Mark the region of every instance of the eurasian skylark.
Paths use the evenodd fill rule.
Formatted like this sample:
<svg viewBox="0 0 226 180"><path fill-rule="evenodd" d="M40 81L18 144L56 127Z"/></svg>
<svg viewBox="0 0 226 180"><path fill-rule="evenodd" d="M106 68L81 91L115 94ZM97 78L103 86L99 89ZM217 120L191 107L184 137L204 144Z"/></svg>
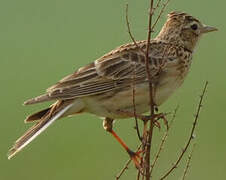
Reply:
<svg viewBox="0 0 226 180"><path fill-rule="evenodd" d="M141 50L146 51L146 40L137 42L139 48L133 43L123 45L117 48L86 66L81 68L74 73L62 79L58 83L47 89L46 94L30 99L23 104L27 105L53 100L57 101L49 107L26 118L25 122L37 122L24 135L17 140L11 149L8 156L9 159L25 147L51 124L56 120L60 118L85 112L91 113L101 117L105 117L104 124L104 128L111 133L120 141L120 140L112 129L112 120L131 117L128 113L122 112L133 112L132 86L135 82L135 97L136 113L141 114L149 111L149 88L145 68L145 57ZM192 60L192 56L196 45L201 36L205 33L218 30L216 28L205 25L195 18L185 13L173 12L168 15L167 20L162 29L156 38L151 40L149 56L149 63L151 78L154 88L154 103L158 106L165 102L176 89L180 87L189 71ZM134 70L136 75L134 79ZM136 158L132 160L136 161Z"/></svg>

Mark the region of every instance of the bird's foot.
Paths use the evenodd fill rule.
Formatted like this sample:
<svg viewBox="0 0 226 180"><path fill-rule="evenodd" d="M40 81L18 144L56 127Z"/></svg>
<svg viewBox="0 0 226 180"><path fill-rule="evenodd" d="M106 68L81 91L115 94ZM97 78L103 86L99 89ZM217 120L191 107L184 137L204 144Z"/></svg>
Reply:
<svg viewBox="0 0 226 180"><path fill-rule="evenodd" d="M139 155L145 151L141 150L136 152L134 152L128 149L127 151L136 168L140 171L142 172L141 161L142 161L142 157Z"/></svg>
<svg viewBox="0 0 226 180"><path fill-rule="evenodd" d="M152 119L153 117L154 121L154 125L160 129L161 129L161 125L158 120L162 119L163 120L166 127L167 127L167 131L169 129L168 122L166 118L166 115L169 113L160 113L154 114L153 116L147 115L145 115L137 114L135 116L134 112L126 111L122 110L118 110L117 112L125 116L132 117L136 116L139 119L145 122L146 122Z"/></svg>
<svg viewBox="0 0 226 180"><path fill-rule="evenodd" d="M161 126L158 120L162 119L168 131L169 128L168 121L166 117L166 113L160 113L158 114L153 115L156 116L154 118L154 122L155 126L157 126L160 130L161 128Z"/></svg>
<svg viewBox="0 0 226 180"><path fill-rule="evenodd" d="M161 125L159 121L161 119L162 119L168 131L169 128L168 121L166 117L167 114L165 113L159 113L157 114L152 115L154 116L147 115L149 116L142 116L141 120L142 119L145 123L146 122L152 119L153 117L154 123L154 124L157 128L161 129Z"/></svg>

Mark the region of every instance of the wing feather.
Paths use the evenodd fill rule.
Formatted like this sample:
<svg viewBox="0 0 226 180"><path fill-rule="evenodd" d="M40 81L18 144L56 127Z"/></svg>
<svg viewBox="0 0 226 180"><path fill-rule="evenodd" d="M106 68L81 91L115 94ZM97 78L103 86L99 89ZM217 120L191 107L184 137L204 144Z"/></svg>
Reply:
<svg viewBox="0 0 226 180"><path fill-rule="evenodd" d="M143 53L132 43L120 47L114 50L92 63L86 66L81 68L76 72L62 79L58 83L47 89L47 96L46 100L59 99L72 99L77 97L88 96L103 93L130 86L134 79L134 74L136 77L134 82L139 83L147 81L145 67L145 57ZM167 44L152 41L150 52L150 58L149 60L151 77L153 80L158 78L159 70L167 59L171 59L176 58L175 53L167 51L168 54L163 51L162 48L166 48ZM144 51L146 47L146 41L141 41L137 43Z"/></svg>

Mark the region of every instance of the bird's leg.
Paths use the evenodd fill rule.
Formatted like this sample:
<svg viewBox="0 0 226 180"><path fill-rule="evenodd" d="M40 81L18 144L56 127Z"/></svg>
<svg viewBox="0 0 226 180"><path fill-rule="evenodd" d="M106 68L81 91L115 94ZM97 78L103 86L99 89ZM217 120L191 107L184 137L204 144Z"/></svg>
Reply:
<svg viewBox="0 0 226 180"><path fill-rule="evenodd" d="M129 155L132 160L134 163L137 169L141 170L141 166L140 164L141 160L140 153L144 152L142 151L134 152L131 150L129 148L124 142L115 132L114 130L113 132L113 119L109 118L105 118L103 121L103 126L105 130L113 135L115 139L119 142Z"/></svg>

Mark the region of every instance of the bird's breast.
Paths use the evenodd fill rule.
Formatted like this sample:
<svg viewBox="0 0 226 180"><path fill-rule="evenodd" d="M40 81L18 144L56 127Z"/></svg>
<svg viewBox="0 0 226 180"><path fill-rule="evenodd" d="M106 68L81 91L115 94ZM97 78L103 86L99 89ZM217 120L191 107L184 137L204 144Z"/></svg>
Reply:
<svg viewBox="0 0 226 180"><path fill-rule="evenodd" d="M181 86L190 69L191 63L191 56L188 56L187 54L186 58L177 59L177 61L168 63L162 72L157 83L156 82L155 99L155 103L158 105L160 105L166 101L175 91L177 89Z"/></svg>
<svg viewBox="0 0 226 180"><path fill-rule="evenodd" d="M149 98L148 83L143 83L138 85L137 84L134 88L134 92L132 86L127 88L118 89L118 90L105 93L101 94L97 96L97 95L90 97L85 97L84 100L86 104L86 111L95 114L99 116L113 118L113 119L122 118L127 118L131 115L122 112L132 112L134 111L133 98L133 91L134 93L134 100L137 114L141 114L148 111L149 107Z"/></svg>

